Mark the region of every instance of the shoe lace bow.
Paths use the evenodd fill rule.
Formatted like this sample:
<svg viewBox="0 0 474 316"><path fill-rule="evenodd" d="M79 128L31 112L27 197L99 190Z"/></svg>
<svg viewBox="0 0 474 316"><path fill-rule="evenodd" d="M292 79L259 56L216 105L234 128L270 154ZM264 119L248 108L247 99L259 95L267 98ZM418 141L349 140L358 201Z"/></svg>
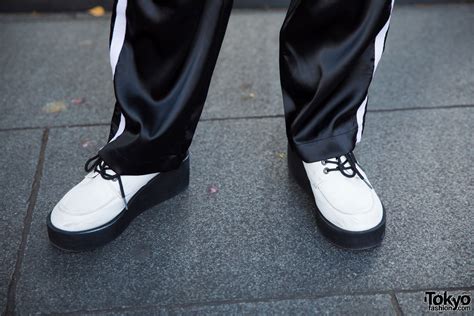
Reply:
<svg viewBox="0 0 474 316"><path fill-rule="evenodd" d="M329 167L324 168L323 173L327 174L334 171L338 171L346 177L351 178L357 176L361 179L372 189L372 187L368 181L359 170L357 166L358 164L357 160L353 152L349 152L349 153L333 159L327 159L322 161L322 165L330 164L337 165L333 168L327 168ZM345 160L342 159L345 158Z"/></svg>

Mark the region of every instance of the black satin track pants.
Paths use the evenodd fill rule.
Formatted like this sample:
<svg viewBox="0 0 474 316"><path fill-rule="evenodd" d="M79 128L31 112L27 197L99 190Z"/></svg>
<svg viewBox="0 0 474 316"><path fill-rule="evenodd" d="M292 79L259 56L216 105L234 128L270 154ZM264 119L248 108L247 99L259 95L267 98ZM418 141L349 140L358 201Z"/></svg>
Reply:
<svg viewBox="0 0 474 316"><path fill-rule="evenodd" d="M232 0L116 0L112 18L110 44L110 53L116 100L109 141L98 153L116 173L134 175L175 169L186 156L205 102L211 78L225 32L232 7ZM304 161L311 162L342 155L352 151L362 134L367 102L367 91L383 50L393 4L392 0L292 0L280 33L280 70L288 141Z"/></svg>

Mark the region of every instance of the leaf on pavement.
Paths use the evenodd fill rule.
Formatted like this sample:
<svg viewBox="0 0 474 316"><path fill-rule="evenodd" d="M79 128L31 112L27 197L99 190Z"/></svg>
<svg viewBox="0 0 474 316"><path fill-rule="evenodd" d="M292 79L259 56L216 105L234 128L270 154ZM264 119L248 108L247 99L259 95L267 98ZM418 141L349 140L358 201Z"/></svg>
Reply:
<svg viewBox="0 0 474 316"><path fill-rule="evenodd" d="M250 93L243 94L241 98L245 101L252 100L256 98L256 93L254 92L248 92Z"/></svg>
<svg viewBox="0 0 474 316"><path fill-rule="evenodd" d="M75 98L71 100L71 103L74 105L80 105L84 104L86 100L84 100L86 99L82 97L80 98Z"/></svg>
<svg viewBox="0 0 474 316"><path fill-rule="evenodd" d="M219 188L215 185L209 185L208 188L208 190L207 190L209 194L215 194L219 192Z"/></svg>
<svg viewBox="0 0 474 316"><path fill-rule="evenodd" d="M49 113L58 113L63 111L67 109L67 107L64 101L54 101L56 102L51 102L46 104L42 109L44 112Z"/></svg>
<svg viewBox="0 0 474 316"><path fill-rule="evenodd" d="M94 140L82 140L81 142L81 146L84 148L95 148L97 144L96 143Z"/></svg>
<svg viewBox="0 0 474 316"><path fill-rule="evenodd" d="M279 159L283 159L282 160L286 158L286 156L287 156L285 152L277 152L276 155Z"/></svg>
<svg viewBox="0 0 474 316"><path fill-rule="evenodd" d="M243 93L241 98L245 101L255 99L256 97L256 92L252 90L252 84L248 83L243 83L240 87L240 89L242 92Z"/></svg>
<svg viewBox="0 0 474 316"><path fill-rule="evenodd" d="M96 6L88 10L88 13L93 16L98 17L103 16L105 14L105 10L104 7L100 6Z"/></svg>

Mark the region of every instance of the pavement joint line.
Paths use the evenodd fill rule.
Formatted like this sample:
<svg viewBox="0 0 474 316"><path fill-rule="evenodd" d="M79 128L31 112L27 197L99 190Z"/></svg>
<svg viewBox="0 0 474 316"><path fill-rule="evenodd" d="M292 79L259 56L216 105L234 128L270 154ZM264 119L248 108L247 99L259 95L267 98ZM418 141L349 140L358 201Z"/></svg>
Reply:
<svg viewBox="0 0 474 316"><path fill-rule="evenodd" d="M393 292L390 293L391 303L397 315L398 316L402 316L403 314L403 312L398 300L397 296L396 296L395 292L391 291Z"/></svg>
<svg viewBox="0 0 474 316"><path fill-rule="evenodd" d="M441 106L419 107L400 108L384 109L368 109L367 112L370 113L402 112L407 111L415 111L453 109L463 109L474 108L474 104L464 104L460 105L449 105ZM107 122L99 122L95 123L73 124L56 125L44 126L33 126L6 128L0 128L0 132L8 132L15 131L47 129L75 128L84 127L108 126L111 123ZM276 115L268 115L246 116L227 117L205 118L200 119L200 122L225 121L238 120L264 119L279 118L284 118L284 114L278 114Z"/></svg>
<svg viewBox="0 0 474 316"><path fill-rule="evenodd" d="M31 189L27 204L27 210L24 218L21 241L17 252L17 256L14 271L8 285L7 298L7 302L2 315L14 315L16 304L15 305L17 285L21 275L21 268L26 249L26 246L31 228L33 212L38 196L44 167L46 147L49 139L49 128L45 128L43 132L39 154Z"/></svg>
<svg viewBox="0 0 474 316"><path fill-rule="evenodd" d="M458 105L450 105L438 106L416 107L397 108L381 109L368 109L367 112L379 113L388 112L398 112L409 111L428 110L449 109L457 109L474 108L474 104L460 104Z"/></svg>
<svg viewBox="0 0 474 316"><path fill-rule="evenodd" d="M159 309L171 309L184 308L182 309L197 307L216 306L253 303L268 303L285 301L304 300L315 300L327 298L347 296L351 297L364 296L387 295L390 297L392 305L395 298L401 313L396 315L404 315L396 297L396 293L414 293L426 291L470 291L474 290L474 286L466 287L433 287L417 289L395 289L379 291L341 292L336 291L313 295L309 294L305 295L283 296L241 299L235 299L198 302L169 304L163 304L135 305L105 308L89 309L83 309L64 312L57 312L43 313L43 315L78 315L102 313L112 312L143 311L155 311Z"/></svg>
<svg viewBox="0 0 474 316"><path fill-rule="evenodd" d="M274 115L266 115L246 116L226 117L205 118L204 118L199 121L204 122L221 121L240 120L262 119L282 118L285 116L282 114L276 114Z"/></svg>
<svg viewBox="0 0 474 316"><path fill-rule="evenodd" d="M32 126L8 128L0 129L0 132L22 131L29 130L39 130L47 128L50 129L58 129L71 128L90 127L103 126L107 126L111 124L107 122L101 122L99 123L75 124L56 125L44 126Z"/></svg>

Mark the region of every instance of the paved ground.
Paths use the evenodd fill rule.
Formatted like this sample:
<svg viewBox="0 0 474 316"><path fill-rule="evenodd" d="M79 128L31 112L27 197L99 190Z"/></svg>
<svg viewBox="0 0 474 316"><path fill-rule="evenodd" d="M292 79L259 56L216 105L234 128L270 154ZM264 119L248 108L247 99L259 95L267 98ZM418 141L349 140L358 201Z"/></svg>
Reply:
<svg viewBox="0 0 474 316"><path fill-rule="evenodd" d="M342 251L327 243L318 233L310 201L288 177L284 154L286 146L278 76L277 49L278 30L284 11L234 11L204 113L192 149L192 180L188 192L140 216L118 240L100 250L79 254L64 254L48 245L44 219L57 200L83 176L82 165L104 142L113 101L107 57L108 19L69 15L51 16L0 15L0 149L0 192L4 197L0 203L0 308L20 314L140 314L304 313L326 312L340 314L418 314L428 311L423 299L426 289L473 293L474 280L472 196L473 191L472 144L474 110L474 5L441 5L433 6L399 6L395 11L386 53L373 86L365 140L357 150L389 213L386 242L374 251L358 253ZM209 187L218 188L218 193L210 193Z"/></svg>
<svg viewBox="0 0 474 316"><path fill-rule="evenodd" d="M70 0L66 1L62 0L2 0L0 3L0 12L6 12L10 13L15 12L30 12L34 11L41 12L72 12L85 11L96 6L102 6L106 8L106 10L112 10L114 0ZM234 0L234 8L287 8L291 1L289 0ZM455 2L458 3L474 2L474 0L397 0L397 4L415 4L451 3Z"/></svg>

